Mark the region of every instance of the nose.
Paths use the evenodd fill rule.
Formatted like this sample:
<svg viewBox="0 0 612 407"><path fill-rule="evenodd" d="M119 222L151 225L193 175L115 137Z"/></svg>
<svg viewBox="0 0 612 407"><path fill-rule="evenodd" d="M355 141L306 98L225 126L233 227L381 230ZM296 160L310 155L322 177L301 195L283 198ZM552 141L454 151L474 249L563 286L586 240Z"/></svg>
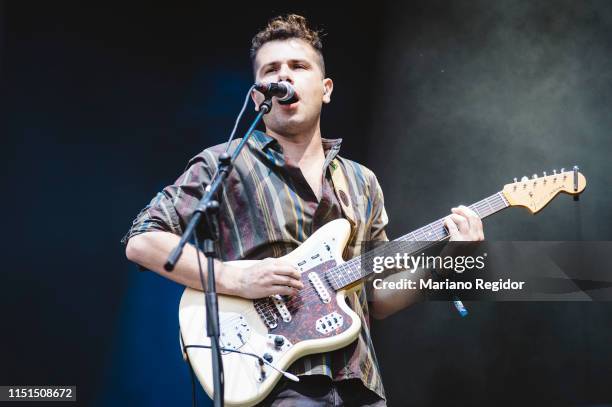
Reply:
<svg viewBox="0 0 612 407"><path fill-rule="evenodd" d="M291 70L290 70L288 65L286 64L282 64L279 70L278 75L278 81L284 81L288 82L292 84L294 83L291 74Z"/></svg>

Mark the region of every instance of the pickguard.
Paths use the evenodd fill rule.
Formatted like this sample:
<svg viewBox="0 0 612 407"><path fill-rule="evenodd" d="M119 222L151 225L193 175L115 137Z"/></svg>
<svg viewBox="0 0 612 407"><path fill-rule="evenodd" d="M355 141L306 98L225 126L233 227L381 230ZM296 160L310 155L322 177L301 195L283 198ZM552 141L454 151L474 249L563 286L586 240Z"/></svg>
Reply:
<svg viewBox="0 0 612 407"><path fill-rule="evenodd" d="M291 316L291 321L287 322L281 318L277 318L277 327L268 330L270 334L283 336L293 343L297 343L304 340L324 338L339 334L348 329L352 321L351 317L342 310L337 303L336 294L329 280L328 270L332 269L336 264L336 260L318 261L321 256L317 256L313 260L320 263L307 270L304 262L301 278L305 288L295 297L286 298L286 304ZM328 303L323 302L309 278L309 273L316 273L321 284L331 295ZM329 323L326 329L321 329L321 321L328 315Z"/></svg>

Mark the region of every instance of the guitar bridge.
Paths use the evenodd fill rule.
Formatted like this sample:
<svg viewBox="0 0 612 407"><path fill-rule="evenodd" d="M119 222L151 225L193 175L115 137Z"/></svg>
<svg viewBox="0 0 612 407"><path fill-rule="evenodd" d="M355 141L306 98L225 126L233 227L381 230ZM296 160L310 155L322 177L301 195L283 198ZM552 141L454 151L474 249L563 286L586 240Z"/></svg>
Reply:
<svg viewBox="0 0 612 407"><path fill-rule="evenodd" d="M220 320L220 344L222 348L231 349L236 350L240 348L250 339L251 331L250 327L243 316L237 313L224 313L222 322ZM222 354L228 353L228 351L222 351Z"/></svg>
<svg viewBox="0 0 612 407"><path fill-rule="evenodd" d="M278 325L277 321L279 319L273 311L273 308L269 298L258 299L253 301L255 309L260 317L264 322L269 329L275 329Z"/></svg>

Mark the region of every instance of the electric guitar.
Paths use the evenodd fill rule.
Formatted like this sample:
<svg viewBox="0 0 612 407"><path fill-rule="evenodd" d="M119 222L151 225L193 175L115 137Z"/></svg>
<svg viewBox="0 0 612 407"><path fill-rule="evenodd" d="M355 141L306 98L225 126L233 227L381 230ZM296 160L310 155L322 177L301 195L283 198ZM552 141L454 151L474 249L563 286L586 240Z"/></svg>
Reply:
<svg viewBox="0 0 612 407"><path fill-rule="evenodd" d="M368 271L362 270L360 256L345 262L341 256L350 235L350 223L344 219L338 219L325 224L295 250L283 257L301 272L304 287L297 296L287 300L279 295L253 300L223 295L218 296L220 328L220 343L224 372L224 403L230 406L253 405L263 400L283 375L294 380L298 378L284 371L297 359L306 355L331 351L347 346L357 338L361 328L360 319L345 301L348 291L368 275ZM581 193L586 185L586 178L575 168L550 175L526 177L504 186L502 190L470 206L480 217L484 218L510 206L524 206L534 214L541 210L560 192L576 195ZM206 311L202 292L187 287L182 296L179 309L182 348L187 355L196 375L208 394L212 397L213 389L210 341L206 334ZM443 223L444 219L440 219L395 240L405 243L415 253L436 242L450 237ZM249 267L260 260L231 261L234 266Z"/></svg>

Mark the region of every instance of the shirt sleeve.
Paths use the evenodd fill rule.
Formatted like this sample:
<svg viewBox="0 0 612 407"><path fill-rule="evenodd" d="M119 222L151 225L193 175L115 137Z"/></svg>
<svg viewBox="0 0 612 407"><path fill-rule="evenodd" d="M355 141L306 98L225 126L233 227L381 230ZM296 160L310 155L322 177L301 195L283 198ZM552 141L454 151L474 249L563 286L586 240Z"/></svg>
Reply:
<svg viewBox="0 0 612 407"><path fill-rule="evenodd" d="M389 240L386 234L386 227L388 223L388 218L384 203L384 198L382 190L376 176L372 173L372 185L371 189L372 197L371 196L372 201L371 224L369 232L369 242L386 242Z"/></svg>
<svg viewBox="0 0 612 407"><path fill-rule="evenodd" d="M371 190L372 210L370 228L369 233L368 246L367 250L371 250L389 241L385 230L388 223L388 218L384 204L384 198L382 190L376 176L372 173ZM373 282L375 278L381 278L381 275L377 274L371 274L365 279L364 283L367 301L372 301L373 297Z"/></svg>
<svg viewBox="0 0 612 407"><path fill-rule="evenodd" d="M148 205L144 207L136 217L127 233L122 240L125 245L131 237L147 232L156 231L165 231L180 235L186 226L212 177L212 169L210 153L206 151L191 159L186 170L173 184L166 187L153 198Z"/></svg>

